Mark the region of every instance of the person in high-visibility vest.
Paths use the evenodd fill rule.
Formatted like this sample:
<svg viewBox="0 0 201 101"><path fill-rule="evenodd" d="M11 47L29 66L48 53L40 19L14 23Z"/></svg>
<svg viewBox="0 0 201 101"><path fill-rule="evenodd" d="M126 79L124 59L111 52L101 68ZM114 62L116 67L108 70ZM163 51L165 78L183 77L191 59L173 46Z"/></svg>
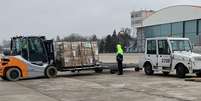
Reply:
<svg viewBox="0 0 201 101"><path fill-rule="evenodd" d="M116 46L117 49L116 58L118 65L118 71L119 71L118 75L123 75L123 64L122 66L123 62L123 50L121 44L117 44L117 48Z"/></svg>

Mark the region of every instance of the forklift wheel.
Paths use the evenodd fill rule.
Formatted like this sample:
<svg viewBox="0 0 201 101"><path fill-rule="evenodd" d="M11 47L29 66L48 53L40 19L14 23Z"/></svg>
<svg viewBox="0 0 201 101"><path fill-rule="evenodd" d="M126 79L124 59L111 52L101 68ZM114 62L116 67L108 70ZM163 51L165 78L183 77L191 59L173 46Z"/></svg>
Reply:
<svg viewBox="0 0 201 101"><path fill-rule="evenodd" d="M57 68L53 66L50 66L46 68L45 73L44 73L47 78L55 78L57 75Z"/></svg>
<svg viewBox="0 0 201 101"><path fill-rule="evenodd" d="M20 79L20 77L21 73L19 69L15 68L11 68L7 70L6 73L6 77L3 77L3 79L10 81L16 81Z"/></svg>

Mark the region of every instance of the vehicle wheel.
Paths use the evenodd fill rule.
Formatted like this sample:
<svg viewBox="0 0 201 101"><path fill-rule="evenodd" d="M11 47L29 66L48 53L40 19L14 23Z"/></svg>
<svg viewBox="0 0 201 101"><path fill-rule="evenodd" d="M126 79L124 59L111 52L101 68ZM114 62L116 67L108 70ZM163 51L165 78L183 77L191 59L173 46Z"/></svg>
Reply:
<svg viewBox="0 0 201 101"><path fill-rule="evenodd" d="M163 75L168 76L170 72L163 72Z"/></svg>
<svg viewBox="0 0 201 101"><path fill-rule="evenodd" d="M53 66L50 66L46 68L45 73L44 73L47 78L53 78L57 76L57 68Z"/></svg>
<svg viewBox="0 0 201 101"><path fill-rule="evenodd" d="M103 71L104 70L99 68L94 70L96 71L94 72L98 73L102 73Z"/></svg>
<svg viewBox="0 0 201 101"><path fill-rule="evenodd" d="M7 80L12 81L16 81L20 79L21 73L19 69L15 68L11 68L7 70L6 73L6 77L1 78Z"/></svg>
<svg viewBox="0 0 201 101"><path fill-rule="evenodd" d="M7 81L8 79L5 77L1 77L2 79Z"/></svg>
<svg viewBox="0 0 201 101"><path fill-rule="evenodd" d="M201 73L196 73L197 78L198 77L201 77Z"/></svg>
<svg viewBox="0 0 201 101"><path fill-rule="evenodd" d="M146 75L153 75L154 71L152 70L152 66L151 65L147 63L146 65L145 63L144 70Z"/></svg>
<svg viewBox="0 0 201 101"><path fill-rule="evenodd" d="M185 69L185 67L184 66L180 64L176 69L176 73L177 77L182 78L184 78L186 74Z"/></svg>
<svg viewBox="0 0 201 101"><path fill-rule="evenodd" d="M137 66L135 69L136 72L139 72L140 70L139 66L138 68Z"/></svg>

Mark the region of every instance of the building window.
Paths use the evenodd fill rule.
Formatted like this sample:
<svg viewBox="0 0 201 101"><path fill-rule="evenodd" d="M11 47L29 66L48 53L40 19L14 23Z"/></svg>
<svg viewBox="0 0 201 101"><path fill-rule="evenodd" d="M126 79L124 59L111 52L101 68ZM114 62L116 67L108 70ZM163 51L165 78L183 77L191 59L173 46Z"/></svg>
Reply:
<svg viewBox="0 0 201 101"><path fill-rule="evenodd" d="M183 22L175 22L177 23L172 23L172 37L183 37Z"/></svg>
<svg viewBox="0 0 201 101"><path fill-rule="evenodd" d="M196 34L197 28L197 24L196 20L191 20L193 21L187 21L186 20L184 29L185 33L185 37L190 39L192 44L194 44L192 45L196 44L197 40L197 35Z"/></svg>
<svg viewBox="0 0 201 101"><path fill-rule="evenodd" d="M145 38L149 38L154 37L153 34L154 36L153 32L152 27L145 27L144 32L144 34Z"/></svg>
<svg viewBox="0 0 201 101"><path fill-rule="evenodd" d="M191 33L196 33L196 29L197 25L196 20L191 20L193 21L186 21L185 24L185 32L186 34Z"/></svg>
<svg viewBox="0 0 201 101"><path fill-rule="evenodd" d="M201 20L198 20L198 30L200 36L201 34Z"/></svg>
<svg viewBox="0 0 201 101"><path fill-rule="evenodd" d="M134 18L134 16L135 15L131 14L131 18Z"/></svg>
<svg viewBox="0 0 201 101"><path fill-rule="evenodd" d="M161 33L160 25L155 25L157 26L152 26L153 34L152 32L153 36L152 34L153 37L158 37L162 36Z"/></svg>
<svg viewBox="0 0 201 101"><path fill-rule="evenodd" d="M155 25L157 26L151 26L145 27L144 31L145 37L145 38L158 37L162 36L160 30L161 32L160 25Z"/></svg>
<svg viewBox="0 0 201 101"><path fill-rule="evenodd" d="M197 26L198 30L198 42L195 44L200 45L201 45L201 19L199 20L198 21L198 26L197 24L198 28Z"/></svg>
<svg viewBox="0 0 201 101"><path fill-rule="evenodd" d="M136 17L142 17L142 13L137 13L133 16Z"/></svg>
<svg viewBox="0 0 201 101"><path fill-rule="evenodd" d="M142 24L142 20L135 20L134 24L135 23L136 24Z"/></svg>
<svg viewBox="0 0 201 101"><path fill-rule="evenodd" d="M161 35L167 37L171 36L171 24L165 24L161 25Z"/></svg>

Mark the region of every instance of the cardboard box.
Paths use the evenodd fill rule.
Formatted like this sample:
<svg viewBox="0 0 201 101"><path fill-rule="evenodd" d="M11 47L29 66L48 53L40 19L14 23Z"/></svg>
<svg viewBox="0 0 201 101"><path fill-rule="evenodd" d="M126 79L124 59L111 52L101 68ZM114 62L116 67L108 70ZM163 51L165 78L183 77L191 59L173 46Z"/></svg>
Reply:
<svg viewBox="0 0 201 101"><path fill-rule="evenodd" d="M98 60L99 62L99 56L98 51L97 42L57 42L56 45L55 49L56 51L56 59L60 61L61 61L63 67L73 67L86 66L95 65Z"/></svg>

